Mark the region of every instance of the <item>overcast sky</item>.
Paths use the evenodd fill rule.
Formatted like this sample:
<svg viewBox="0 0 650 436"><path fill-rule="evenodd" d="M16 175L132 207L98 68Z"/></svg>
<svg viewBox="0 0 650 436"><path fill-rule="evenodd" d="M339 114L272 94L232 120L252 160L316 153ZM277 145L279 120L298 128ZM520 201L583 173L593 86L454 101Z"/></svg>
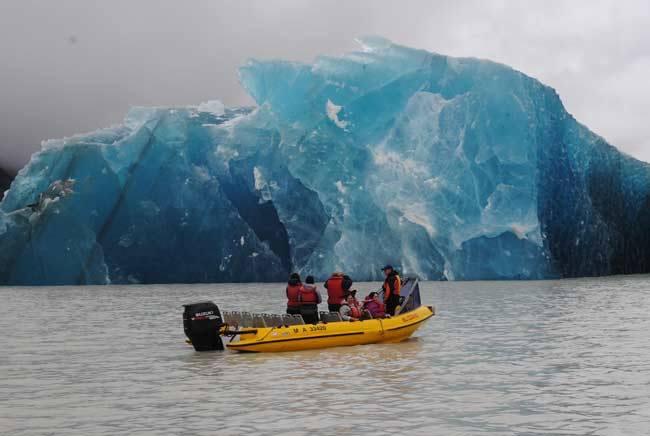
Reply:
<svg viewBox="0 0 650 436"><path fill-rule="evenodd" d="M356 48L354 37L371 34L381 35L399 43L448 55L486 58L505 63L556 88L569 112L608 141L634 156L650 162L650 85L650 1L640 1L334 1L310 1L124 0L97 1L83 0L0 0L0 166L13 170L23 165L44 139L70 135L120 122L130 105L168 105L195 104L210 99L220 99L229 106L253 103L237 83L237 67L251 57L309 61L319 54L337 55Z"/></svg>

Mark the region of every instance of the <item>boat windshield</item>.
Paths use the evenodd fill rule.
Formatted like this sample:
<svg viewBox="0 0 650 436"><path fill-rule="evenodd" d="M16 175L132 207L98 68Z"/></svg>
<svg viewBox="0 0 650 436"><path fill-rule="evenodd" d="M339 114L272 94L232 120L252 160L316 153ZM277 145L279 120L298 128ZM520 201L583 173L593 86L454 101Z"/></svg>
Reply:
<svg viewBox="0 0 650 436"><path fill-rule="evenodd" d="M418 279L414 278L407 278L402 285L401 289L400 294L402 301L399 312L397 314L405 313L416 309L422 305L421 300L419 287L419 283Z"/></svg>

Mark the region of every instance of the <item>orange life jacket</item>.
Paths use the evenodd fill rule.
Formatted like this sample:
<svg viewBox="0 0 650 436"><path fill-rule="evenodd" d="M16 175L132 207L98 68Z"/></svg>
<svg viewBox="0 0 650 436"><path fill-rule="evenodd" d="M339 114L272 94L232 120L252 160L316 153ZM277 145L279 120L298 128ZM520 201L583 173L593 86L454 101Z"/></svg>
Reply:
<svg viewBox="0 0 650 436"><path fill-rule="evenodd" d="M302 284L294 284L292 285L288 285L286 289L286 293L288 301L287 304L288 307L300 307L301 303L300 302L300 294L303 289Z"/></svg>
<svg viewBox="0 0 650 436"><path fill-rule="evenodd" d="M394 272L392 273L385 279L383 287L384 289L384 300L387 301L389 297L393 294L399 296L401 288L401 280L398 274Z"/></svg>
<svg viewBox="0 0 650 436"><path fill-rule="evenodd" d="M350 305L350 316L354 318L359 319L361 318L361 312L358 307L354 305Z"/></svg>
<svg viewBox="0 0 650 436"><path fill-rule="evenodd" d="M328 292L328 304L340 304L344 297L343 280L344 280L343 276L332 276L325 282L325 286Z"/></svg>
<svg viewBox="0 0 650 436"><path fill-rule="evenodd" d="M299 299L302 304L318 304L318 295L315 288L312 286L307 285L302 287L299 291Z"/></svg>

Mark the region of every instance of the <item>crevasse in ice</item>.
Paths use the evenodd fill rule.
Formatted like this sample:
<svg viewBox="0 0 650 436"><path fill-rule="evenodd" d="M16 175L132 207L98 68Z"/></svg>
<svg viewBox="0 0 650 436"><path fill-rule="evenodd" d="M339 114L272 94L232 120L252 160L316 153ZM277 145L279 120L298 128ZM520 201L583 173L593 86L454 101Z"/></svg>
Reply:
<svg viewBox="0 0 650 436"><path fill-rule="evenodd" d="M363 50L340 57L320 57L312 64L276 61L250 61L240 69L241 82L258 104L256 108L226 108L216 100L189 108L132 108L122 125L46 143L16 178L0 206L0 284L34 284L280 281L292 270L324 277L334 270L344 270L357 279L377 279L382 265L392 263L405 273L436 280L453 279L548 278L650 271L650 166L621 153L568 115L554 89L506 66L478 59L454 58L404 47L376 37L361 39Z"/></svg>

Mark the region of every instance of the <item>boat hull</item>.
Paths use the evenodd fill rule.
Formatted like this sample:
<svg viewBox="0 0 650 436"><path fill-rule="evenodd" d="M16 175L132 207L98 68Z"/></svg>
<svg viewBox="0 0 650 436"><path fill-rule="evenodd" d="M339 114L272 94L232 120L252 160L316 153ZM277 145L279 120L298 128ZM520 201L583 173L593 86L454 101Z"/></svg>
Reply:
<svg viewBox="0 0 650 436"><path fill-rule="evenodd" d="M406 340L431 317L435 315L435 309L430 306L421 306L414 310L391 318L381 319L373 319L355 322L348 321L266 328L258 328L253 332L240 335L239 339L226 344L229 349L241 352L282 352L379 343L391 343L400 342Z"/></svg>

